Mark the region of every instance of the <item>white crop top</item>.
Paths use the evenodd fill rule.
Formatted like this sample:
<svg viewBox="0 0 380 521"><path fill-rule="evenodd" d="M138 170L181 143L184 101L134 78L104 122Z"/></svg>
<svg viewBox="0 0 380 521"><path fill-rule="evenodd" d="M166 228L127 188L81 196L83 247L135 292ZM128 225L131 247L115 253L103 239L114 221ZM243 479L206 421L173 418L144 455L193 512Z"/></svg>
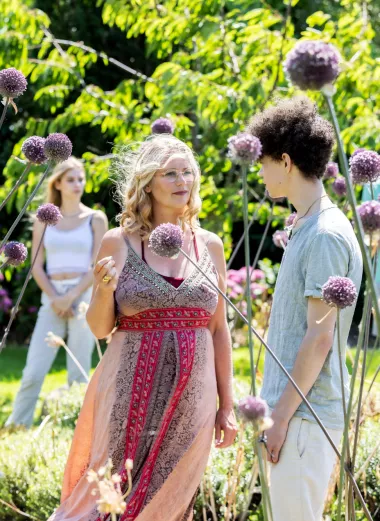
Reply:
<svg viewBox="0 0 380 521"><path fill-rule="evenodd" d="M91 223L94 214L92 213L81 225L71 230L60 230L53 226L48 226L44 236L44 245L46 253L46 271L48 275L67 272L65 273L73 272L84 273L88 272L92 264L93 234Z"/></svg>

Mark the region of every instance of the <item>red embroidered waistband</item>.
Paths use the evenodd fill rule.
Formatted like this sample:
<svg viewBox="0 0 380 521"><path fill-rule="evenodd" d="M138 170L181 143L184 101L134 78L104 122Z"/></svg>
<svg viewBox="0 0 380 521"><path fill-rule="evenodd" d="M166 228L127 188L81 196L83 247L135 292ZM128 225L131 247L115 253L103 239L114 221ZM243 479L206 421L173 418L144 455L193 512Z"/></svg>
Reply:
<svg viewBox="0 0 380 521"><path fill-rule="evenodd" d="M203 328L207 327L212 314L201 308L163 308L161 309L152 309L130 316L121 315L118 319L118 330L124 331L135 330L146 330L150 331L159 330L171 330L192 329Z"/></svg>

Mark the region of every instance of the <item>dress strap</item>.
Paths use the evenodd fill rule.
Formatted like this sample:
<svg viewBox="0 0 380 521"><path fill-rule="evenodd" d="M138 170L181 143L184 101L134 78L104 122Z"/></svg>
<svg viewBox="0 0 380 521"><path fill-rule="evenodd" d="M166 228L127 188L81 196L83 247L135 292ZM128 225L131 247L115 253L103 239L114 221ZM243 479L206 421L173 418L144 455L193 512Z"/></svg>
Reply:
<svg viewBox="0 0 380 521"><path fill-rule="evenodd" d="M193 234L193 240L195 253L197 262L199 262L199 252L197 243L196 238L196 236L194 232L192 232Z"/></svg>

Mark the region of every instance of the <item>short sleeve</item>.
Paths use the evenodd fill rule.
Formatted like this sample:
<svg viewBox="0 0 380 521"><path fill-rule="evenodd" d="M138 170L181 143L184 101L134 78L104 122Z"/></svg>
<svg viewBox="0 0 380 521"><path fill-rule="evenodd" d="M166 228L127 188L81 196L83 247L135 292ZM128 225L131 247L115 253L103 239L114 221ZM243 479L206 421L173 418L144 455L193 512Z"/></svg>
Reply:
<svg viewBox="0 0 380 521"><path fill-rule="evenodd" d="M370 188L369 184L365 184L363 187L362 196L362 202L370 201L372 199L371 194Z"/></svg>
<svg viewBox="0 0 380 521"><path fill-rule="evenodd" d="M315 238L311 244L306 267L305 286L305 291L304 296L309 297L322 298L322 286L326 283L330 276L347 276L349 269L349 263L350 255L348 247L342 238L330 233L320 233Z"/></svg>

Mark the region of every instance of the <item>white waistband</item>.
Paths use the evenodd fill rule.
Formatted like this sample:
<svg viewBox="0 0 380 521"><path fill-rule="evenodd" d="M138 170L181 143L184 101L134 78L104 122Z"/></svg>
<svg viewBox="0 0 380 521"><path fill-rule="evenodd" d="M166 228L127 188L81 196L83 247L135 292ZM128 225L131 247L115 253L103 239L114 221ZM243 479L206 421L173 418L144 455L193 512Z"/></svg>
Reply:
<svg viewBox="0 0 380 521"><path fill-rule="evenodd" d="M74 277L76 278L72 278L60 280L49 279L52 284L56 286L56 285L60 286L68 284L71 285L77 285L80 281L83 278L81 277Z"/></svg>

